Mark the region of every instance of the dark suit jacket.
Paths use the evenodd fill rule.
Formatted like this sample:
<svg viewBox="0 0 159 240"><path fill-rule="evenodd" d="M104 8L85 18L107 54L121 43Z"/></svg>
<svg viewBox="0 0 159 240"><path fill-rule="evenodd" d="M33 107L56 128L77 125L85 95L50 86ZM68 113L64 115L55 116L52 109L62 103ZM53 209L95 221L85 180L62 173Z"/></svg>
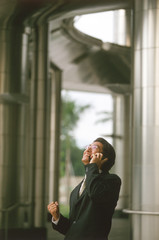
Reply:
<svg viewBox="0 0 159 240"><path fill-rule="evenodd" d="M61 215L59 220L58 225L52 224L54 229L65 235L65 240L106 240L110 231L111 225L112 216L118 200L121 181L117 175L113 174L109 174L109 172L102 172L100 175L98 169L97 164L94 163L86 165L86 187L81 196L79 198L79 191L82 181L72 192L70 198L70 214L68 219Z"/></svg>

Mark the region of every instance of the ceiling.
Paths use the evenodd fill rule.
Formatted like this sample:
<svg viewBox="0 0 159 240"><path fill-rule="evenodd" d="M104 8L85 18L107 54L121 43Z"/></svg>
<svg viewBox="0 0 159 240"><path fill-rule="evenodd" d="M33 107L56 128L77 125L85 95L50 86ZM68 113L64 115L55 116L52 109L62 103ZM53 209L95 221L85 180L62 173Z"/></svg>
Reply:
<svg viewBox="0 0 159 240"><path fill-rule="evenodd" d="M63 82L63 88L67 89L103 92L111 92L125 94L130 94L131 62L131 51L130 46L121 46L116 44L108 43L103 44L100 40L95 39L80 32L74 28L73 22L76 15L109 10L125 9L128 11L132 9L132 0L11 0L1 0L0 5L0 24L4 27L10 24L14 24L15 25L21 23L24 25L34 26L34 24L45 22L49 22L49 38L50 42L49 47L49 58L52 63L62 70Z"/></svg>
<svg viewBox="0 0 159 240"><path fill-rule="evenodd" d="M73 22L73 18L69 18L57 22L54 19L50 24L50 58L52 62L62 70L63 74L63 88L67 89L76 90L80 90L100 92L111 92L123 94L130 94L131 63L131 48L126 46L121 46L116 44L110 43L104 43L97 39L95 39L80 32L74 27Z"/></svg>

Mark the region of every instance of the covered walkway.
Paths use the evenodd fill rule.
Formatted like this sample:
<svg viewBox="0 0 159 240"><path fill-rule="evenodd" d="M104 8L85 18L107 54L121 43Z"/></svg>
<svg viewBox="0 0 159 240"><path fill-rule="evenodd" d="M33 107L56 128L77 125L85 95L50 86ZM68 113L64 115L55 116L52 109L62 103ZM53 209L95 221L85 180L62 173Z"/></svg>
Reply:
<svg viewBox="0 0 159 240"><path fill-rule="evenodd" d="M114 99L113 110L113 133L105 136L111 137L118 156L113 172L118 174L122 180L122 186L118 206L119 210L126 209L131 217L131 228L128 219L113 218L113 225L109 240L117 239L128 240L159 240L159 158L159 150L158 146L159 138L159 113L158 109L159 91L159 0L37 0L0 0L0 237L10 229L19 230L24 234L27 228L29 233L38 229L45 233L45 226L48 225L48 240L62 238L60 235L55 236L46 220L47 216L46 205L53 199L59 199L60 135L61 89L78 90L101 93L111 93ZM114 34L112 42L103 42L79 32L74 26L75 18L80 15L113 10ZM11 240L9 235L4 240ZM31 240L25 233L25 238ZM33 240L40 239L33 236ZM19 240L25 240L21 236Z"/></svg>

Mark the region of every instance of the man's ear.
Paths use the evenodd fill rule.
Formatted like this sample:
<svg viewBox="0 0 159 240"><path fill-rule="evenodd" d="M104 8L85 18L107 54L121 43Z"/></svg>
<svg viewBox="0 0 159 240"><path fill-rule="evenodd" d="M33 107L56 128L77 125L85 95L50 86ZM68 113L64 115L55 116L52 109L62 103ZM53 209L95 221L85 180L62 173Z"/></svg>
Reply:
<svg viewBox="0 0 159 240"><path fill-rule="evenodd" d="M105 155L103 155L102 160L107 159L108 161L108 157Z"/></svg>
<svg viewBox="0 0 159 240"><path fill-rule="evenodd" d="M104 163L108 161L108 158L102 158L102 163Z"/></svg>
<svg viewBox="0 0 159 240"><path fill-rule="evenodd" d="M107 163L108 159L107 157L103 159L101 165L101 170L104 170L102 171L107 170L108 162Z"/></svg>

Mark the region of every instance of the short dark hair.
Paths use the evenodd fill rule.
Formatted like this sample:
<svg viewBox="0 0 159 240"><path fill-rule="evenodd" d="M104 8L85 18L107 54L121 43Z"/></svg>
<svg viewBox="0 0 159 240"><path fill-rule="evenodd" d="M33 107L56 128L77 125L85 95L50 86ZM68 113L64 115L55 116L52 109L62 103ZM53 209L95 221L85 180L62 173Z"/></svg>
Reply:
<svg viewBox="0 0 159 240"><path fill-rule="evenodd" d="M107 141L103 138L100 137L95 140L94 141L94 142L98 142L102 143L103 147L103 158L108 158L108 160L103 164L102 169L104 171L109 171L113 165L114 165L115 161L116 154L114 149L112 145Z"/></svg>

